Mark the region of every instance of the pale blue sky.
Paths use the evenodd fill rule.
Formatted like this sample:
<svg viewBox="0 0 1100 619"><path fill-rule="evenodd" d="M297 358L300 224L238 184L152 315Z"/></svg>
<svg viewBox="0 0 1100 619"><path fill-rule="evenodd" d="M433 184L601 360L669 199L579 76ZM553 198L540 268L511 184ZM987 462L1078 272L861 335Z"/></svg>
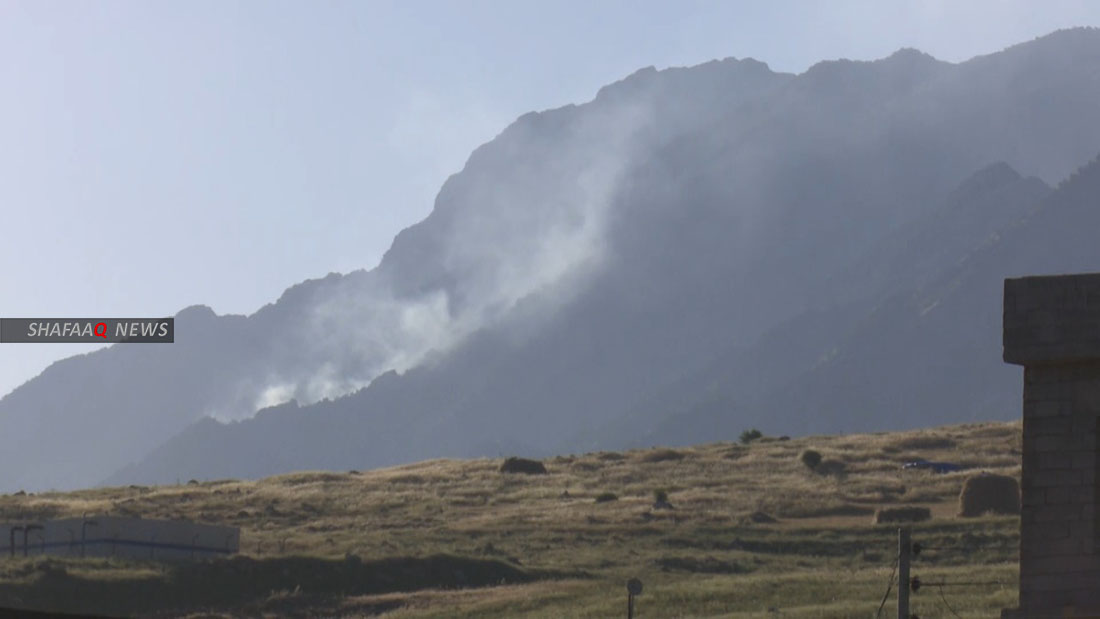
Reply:
<svg viewBox="0 0 1100 619"><path fill-rule="evenodd" d="M761 59L776 70L799 72L821 59L883 57L901 47L916 47L944 60L959 61L1073 25L1100 25L1100 2L1043 0L893 2L886 0L810 2L566 1L338 2L60 2L0 0L0 223L0 316L167 316L190 304L204 303L221 313L251 313L299 280L375 265L396 232L426 216L442 180L461 168L469 152L525 112L587 101L604 85L645 66L683 66L731 56ZM0 394L4 394L60 357L92 349L77 345L0 345Z"/></svg>

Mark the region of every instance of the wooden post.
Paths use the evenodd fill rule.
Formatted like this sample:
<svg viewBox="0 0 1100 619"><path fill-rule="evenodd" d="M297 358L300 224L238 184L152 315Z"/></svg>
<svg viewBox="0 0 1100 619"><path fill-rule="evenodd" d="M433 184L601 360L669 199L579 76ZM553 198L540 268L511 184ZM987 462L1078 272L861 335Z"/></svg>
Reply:
<svg viewBox="0 0 1100 619"><path fill-rule="evenodd" d="M908 528L898 528L898 560L899 564L898 577L898 592L897 619L909 619L910 569L910 555L911 551L910 532Z"/></svg>
<svg viewBox="0 0 1100 619"><path fill-rule="evenodd" d="M634 613L634 598L642 592L643 588L642 582L636 578L632 578L627 582L628 598L628 619L633 619Z"/></svg>

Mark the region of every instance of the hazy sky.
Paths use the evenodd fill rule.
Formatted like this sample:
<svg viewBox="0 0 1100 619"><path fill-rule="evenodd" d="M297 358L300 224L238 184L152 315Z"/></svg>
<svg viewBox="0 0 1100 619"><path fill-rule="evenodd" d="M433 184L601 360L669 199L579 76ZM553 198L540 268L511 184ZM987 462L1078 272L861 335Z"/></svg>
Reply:
<svg viewBox="0 0 1100 619"><path fill-rule="evenodd" d="M680 67L725 57L754 57L781 71L800 72L821 59L883 57L901 47L916 47L944 60L959 61L1073 25L1100 25L1100 2L1033 0L892 2L887 0L809 2L565 1L335 2L60 2L0 0L0 243L0 316L169 316L186 306L202 302L220 313L252 313L294 283L329 272L374 267L397 231L427 216L441 181L461 168L469 152L525 112L590 100L600 87L647 65ZM89 345L0 345L0 394L6 393L57 358L93 349Z"/></svg>

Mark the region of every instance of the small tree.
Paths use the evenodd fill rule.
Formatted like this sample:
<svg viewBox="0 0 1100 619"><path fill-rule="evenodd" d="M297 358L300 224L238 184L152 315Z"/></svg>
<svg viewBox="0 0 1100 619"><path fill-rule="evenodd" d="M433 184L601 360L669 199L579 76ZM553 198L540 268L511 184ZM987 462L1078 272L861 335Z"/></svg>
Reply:
<svg viewBox="0 0 1100 619"><path fill-rule="evenodd" d="M761 438L763 435L757 428L753 428L748 430L743 431L740 436L740 442L743 444L747 444Z"/></svg>
<svg viewBox="0 0 1100 619"><path fill-rule="evenodd" d="M800 461L809 469L812 471L816 470L822 459L822 455L817 450L807 449L802 452L799 457Z"/></svg>

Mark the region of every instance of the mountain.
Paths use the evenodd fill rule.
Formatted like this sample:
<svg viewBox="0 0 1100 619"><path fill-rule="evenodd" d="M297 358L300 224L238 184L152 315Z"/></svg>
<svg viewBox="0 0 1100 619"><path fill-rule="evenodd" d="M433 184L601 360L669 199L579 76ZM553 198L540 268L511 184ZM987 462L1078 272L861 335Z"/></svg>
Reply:
<svg viewBox="0 0 1100 619"><path fill-rule="evenodd" d="M729 59L681 69L645 69L602 89L590 103L525 115L471 155L462 171L446 180L427 219L400 233L376 269L303 282L252 316L217 316L199 307L180 313L176 344L154 349L123 345L61 362L0 401L0 418L26 439L0 456L3 487L34 487L162 481L196 477L254 476L302 468L361 468L434 457L550 452L737 432L752 423L788 431L906 427L979 416L1009 418L1019 414L1002 396L955 398L962 390L913 394L929 384L912 373L945 355L927 331L899 328L914 323L912 291L947 290L960 260L1045 203L1049 187L1100 151L1093 101L1100 100L1100 31L1077 28L954 65L908 49L874 62L828 61L797 75L775 73L758 61ZM996 349L977 336L947 342L971 355L1000 359ZM967 385L969 367L953 367L941 380Z"/></svg>
<svg viewBox="0 0 1100 619"><path fill-rule="evenodd" d="M819 404L827 399L820 391L797 401L787 395L800 389L807 376L820 376L821 366L833 367L852 356L860 371L898 372L907 384L918 385L921 375L899 372L913 349L934 354L941 349L918 342L897 343L890 337L904 321L882 310L939 279L1003 229L1015 225L1053 190L1036 177L1025 178L1001 161L975 172L948 195L944 203L890 234L859 259L821 283L816 306L770 330L749 348L732 347L706 366L671 384L600 431L598 444L624 433L627 427L640 428L632 445L667 443L690 444L715 431L731 437L753 424L776 434L801 434L837 423L850 425L857 411L866 411L868 418L859 422L860 427L876 428L875 419L881 417L888 427L904 425L905 420L880 406L826 408ZM851 376L834 374L819 387L850 393L879 390L881 383L869 380L860 383ZM867 357L854 349L852 332L856 330L870 342L882 344L878 357ZM918 419L956 418L958 410L933 407L918 414ZM1003 417L1005 409L982 410L978 417ZM972 348L975 355L987 355L990 349L989 341ZM972 324L971 316L951 316L966 324ZM968 402L959 408L972 412L975 408ZM999 303L999 296L985 305ZM870 320L886 314L885 320ZM989 362L1000 363L996 355Z"/></svg>
<svg viewBox="0 0 1100 619"><path fill-rule="evenodd" d="M1003 279L1010 277L1100 271L1100 248L1092 234L1100 223L1100 159L1094 159L1062 184L1023 218L992 236L931 283L885 301L843 339L835 355L789 383L786 389L772 393L772 406L760 410L774 414L776 421L817 430L835 426L836 422L821 414L843 409L865 412L862 420L854 414L849 422L859 426L874 425L873 411L891 411L894 426L914 427L929 419L945 417L965 421L987 418L1009 411L1019 414L1021 375L1020 368L1006 365L1000 359ZM791 414L800 408L797 422Z"/></svg>

